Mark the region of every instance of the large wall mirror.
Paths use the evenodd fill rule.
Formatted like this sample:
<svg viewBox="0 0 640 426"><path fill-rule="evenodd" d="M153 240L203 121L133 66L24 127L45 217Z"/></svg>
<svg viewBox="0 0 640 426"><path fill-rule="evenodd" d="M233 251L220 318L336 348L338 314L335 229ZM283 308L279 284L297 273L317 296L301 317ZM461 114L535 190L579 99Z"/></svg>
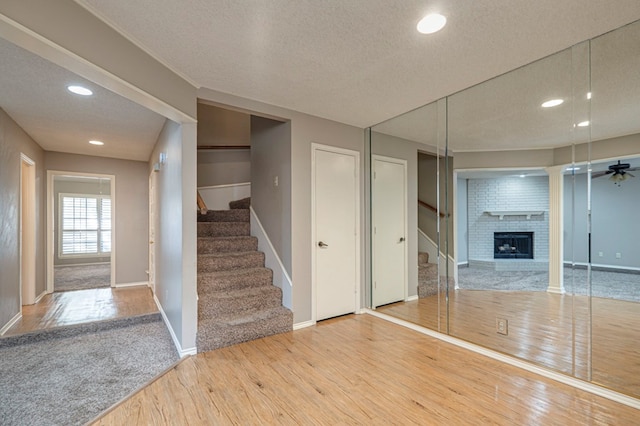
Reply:
<svg viewBox="0 0 640 426"><path fill-rule="evenodd" d="M379 311L584 380L640 398L640 271L640 227L634 219L640 208L640 24L635 22L370 128L369 132L371 208L370 306Z"/></svg>

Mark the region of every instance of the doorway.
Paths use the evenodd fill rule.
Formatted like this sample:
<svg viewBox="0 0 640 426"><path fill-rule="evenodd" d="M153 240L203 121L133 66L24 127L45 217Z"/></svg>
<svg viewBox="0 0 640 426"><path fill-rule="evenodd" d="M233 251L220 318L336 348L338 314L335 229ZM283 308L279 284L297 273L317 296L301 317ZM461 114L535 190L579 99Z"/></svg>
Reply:
<svg viewBox="0 0 640 426"><path fill-rule="evenodd" d="M407 294L407 278L408 274L407 253L407 161L383 156L372 155L372 246L372 257L373 307L404 300Z"/></svg>
<svg viewBox="0 0 640 426"><path fill-rule="evenodd" d="M115 176L107 175L49 171L48 192L48 223L49 227L48 238L48 280L47 287L49 292L84 290L113 287L115 282L114 247L114 216Z"/></svg>
<svg viewBox="0 0 640 426"><path fill-rule="evenodd" d="M35 303L36 297L36 171L35 162L25 155L21 153L20 207L20 250L21 266L20 275L21 305L31 305Z"/></svg>
<svg viewBox="0 0 640 426"><path fill-rule="evenodd" d="M316 144L312 144L312 241L314 245L312 267L314 299L313 307L315 311L313 316L316 321L350 313L356 312L359 304L359 270L360 264L359 233L359 152Z"/></svg>

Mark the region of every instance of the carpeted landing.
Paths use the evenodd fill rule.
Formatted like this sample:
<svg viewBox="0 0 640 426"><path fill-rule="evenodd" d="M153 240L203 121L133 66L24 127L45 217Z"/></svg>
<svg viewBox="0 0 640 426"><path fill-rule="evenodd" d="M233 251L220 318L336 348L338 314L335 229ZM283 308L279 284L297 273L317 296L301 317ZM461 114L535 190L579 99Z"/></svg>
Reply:
<svg viewBox="0 0 640 426"><path fill-rule="evenodd" d="M230 203L231 210L211 211L204 215L198 214L198 321L197 344L198 352L203 352L267 336L292 330L292 312L282 306L282 290L273 285L271 270L265 267L265 255L257 250L258 244L257 238L250 235L250 221L249 198Z"/></svg>
<svg viewBox="0 0 640 426"><path fill-rule="evenodd" d="M496 271L492 269L473 267L461 267L458 271L458 287L462 290L491 290L514 291L547 291L549 280L548 271ZM591 278L591 295L595 297L608 298L627 301L640 302L640 274L634 273L617 272L598 270L593 270ZM587 269L578 269L564 268L564 283L565 291L569 294L588 295Z"/></svg>
<svg viewBox="0 0 640 426"><path fill-rule="evenodd" d="M14 425L78 425L85 424L119 401L140 388L175 363L179 358L168 331L159 314L154 314L115 321L105 321L88 325L64 327L54 332L50 331L42 336L18 336L0 339L0 422L3 426Z"/></svg>
<svg viewBox="0 0 640 426"><path fill-rule="evenodd" d="M54 291L70 291L86 289L109 287L111 283L111 263L101 263L103 264L79 265L59 265L54 268Z"/></svg>

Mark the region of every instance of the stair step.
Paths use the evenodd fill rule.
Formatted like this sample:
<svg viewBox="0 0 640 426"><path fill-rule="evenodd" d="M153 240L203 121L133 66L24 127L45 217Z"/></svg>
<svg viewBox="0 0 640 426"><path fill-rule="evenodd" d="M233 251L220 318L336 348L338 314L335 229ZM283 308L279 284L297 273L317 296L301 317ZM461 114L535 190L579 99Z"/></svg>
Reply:
<svg viewBox="0 0 640 426"><path fill-rule="evenodd" d="M257 251L249 251L245 252L234 252L220 253L204 254L198 255L197 262L197 269L198 273L231 270L244 269L249 268L264 267L265 261L265 257L264 253Z"/></svg>
<svg viewBox="0 0 640 426"><path fill-rule="evenodd" d="M258 249L258 238L251 236L235 236L231 237L199 237L197 243L197 250L198 254L204 254L228 252L234 252L253 251Z"/></svg>
<svg viewBox="0 0 640 426"><path fill-rule="evenodd" d="M429 253L425 252L419 252L418 255L418 263L421 264L425 264L429 263Z"/></svg>
<svg viewBox="0 0 640 426"><path fill-rule="evenodd" d="M197 344L198 352L203 352L276 334L292 331L292 312L282 306L270 309L255 311L248 315L244 314L223 319L207 319L199 322L197 337Z"/></svg>
<svg viewBox="0 0 640 426"><path fill-rule="evenodd" d="M250 222L250 209L234 209L232 210L211 210L204 215L198 213L197 217L198 222Z"/></svg>
<svg viewBox="0 0 640 426"><path fill-rule="evenodd" d="M431 279L435 279L438 275L438 264L421 264L418 268L418 282L425 280Z"/></svg>
<svg viewBox="0 0 640 426"><path fill-rule="evenodd" d="M203 320L214 318L220 318L230 316L237 316L243 313L247 314L259 310L280 307L282 302L282 293L281 289L273 285L232 291L218 291L199 296L198 303L198 319Z"/></svg>
<svg viewBox="0 0 640 426"><path fill-rule="evenodd" d="M250 224L247 222L198 222L197 237L214 237L237 236L250 236Z"/></svg>
<svg viewBox="0 0 640 426"><path fill-rule="evenodd" d="M249 197L239 200L233 201L229 203L229 205L230 209L249 209L250 205L250 197Z"/></svg>
<svg viewBox="0 0 640 426"><path fill-rule="evenodd" d="M256 268L222 271L203 273L199 273L197 277L197 286L199 295L206 294L217 291L236 289L237 290L252 287L258 287L272 285L272 281L273 273L271 269L264 268Z"/></svg>

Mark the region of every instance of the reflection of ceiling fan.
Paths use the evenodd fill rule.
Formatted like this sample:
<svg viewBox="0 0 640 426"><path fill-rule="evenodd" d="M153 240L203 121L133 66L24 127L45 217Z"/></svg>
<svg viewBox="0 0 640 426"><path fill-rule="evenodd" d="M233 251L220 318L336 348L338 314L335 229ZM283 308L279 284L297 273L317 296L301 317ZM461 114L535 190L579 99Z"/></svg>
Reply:
<svg viewBox="0 0 640 426"><path fill-rule="evenodd" d="M619 185L623 181L635 176L628 172L637 170L639 168L635 167L631 168L630 163L622 163L618 159L618 163L609 166L607 171L599 172L592 174L592 178L596 178L607 175L611 175L609 179L615 183Z"/></svg>

